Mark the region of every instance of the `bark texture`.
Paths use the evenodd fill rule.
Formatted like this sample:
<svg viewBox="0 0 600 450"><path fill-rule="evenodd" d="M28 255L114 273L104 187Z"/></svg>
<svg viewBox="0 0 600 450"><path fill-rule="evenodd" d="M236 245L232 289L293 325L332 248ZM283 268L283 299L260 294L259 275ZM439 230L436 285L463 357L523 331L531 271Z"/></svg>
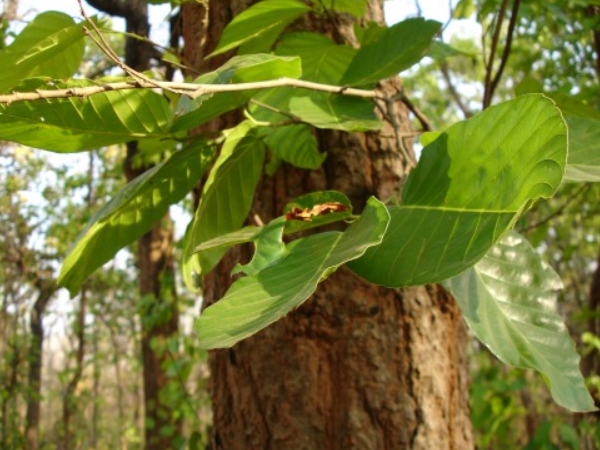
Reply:
<svg viewBox="0 0 600 450"><path fill-rule="evenodd" d="M455 301L438 286L391 290L368 284L343 267L323 283L311 299L283 319L231 349L212 352L210 356L214 421L211 449L465 449L473 447L469 416L465 326ZM264 177L259 186L252 214L258 214L264 222L281 214L282 208L290 199L307 192L324 189L336 189L349 196L358 211L372 194L387 199L395 190L415 158L401 136L408 128L407 110L397 103L391 109L384 107L387 125L380 133L354 134L318 131L319 146L329 154L321 170L303 171L284 165L274 177ZM214 61L204 62L201 57L211 51L224 25L251 2L229 2L209 1L208 7L189 2L183 5L183 29L186 45L185 58L202 71L213 68ZM216 270L204 278L203 294L206 304L221 298L231 283L230 270L236 262L250 259L249 248L230 251ZM343 15L322 20L314 17L293 27L324 31L337 42L354 43L351 22ZM368 12L370 20L382 21L382 2L371 1ZM383 82L381 89L394 93L400 88L398 81ZM224 118L211 124L208 129L221 129L230 119Z"/></svg>

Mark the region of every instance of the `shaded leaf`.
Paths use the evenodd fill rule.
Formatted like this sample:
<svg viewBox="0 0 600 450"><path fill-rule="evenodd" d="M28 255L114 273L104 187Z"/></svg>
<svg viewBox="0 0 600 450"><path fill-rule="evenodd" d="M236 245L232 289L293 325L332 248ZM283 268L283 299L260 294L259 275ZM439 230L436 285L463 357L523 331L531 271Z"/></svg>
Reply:
<svg viewBox="0 0 600 450"><path fill-rule="evenodd" d="M208 57L212 57L254 40L261 39L267 34L272 38L274 30L282 31L285 27L310 9L307 5L299 1L293 0L266 0L257 3L246 9L238 15L227 25L222 34L217 47Z"/></svg>
<svg viewBox="0 0 600 450"><path fill-rule="evenodd" d="M241 278L235 282L223 298L206 309L196 321L195 326L201 348L229 347L264 328L303 303L315 290L319 282L343 264L362 255L367 248L380 242L388 223L388 215L385 206L372 197L360 218L347 228L345 232L329 232L314 235L294 241L288 247L290 253L276 264L269 267L254 275Z"/></svg>
<svg viewBox="0 0 600 450"><path fill-rule="evenodd" d="M166 100L160 95L148 89L141 90L124 90L99 93L83 99L79 98L46 99L0 105L0 139L15 142L33 147L59 152L72 152L92 149L143 138L163 138L171 136L166 132L170 124L171 114ZM39 79L32 79L27 81L17 89L23 92L32 92L38 89L58 89L84 87L98 85L90 81L80 80L71 80L64 82Z"/></svg>
<svg viewBox="0 0 600 450"><path fill-rule="evenodd" d="M588 392L579 368L580 357L556 307L556 290L562 288L562 282L552 268L541 260L539 256L526 240L515 232L511 232L495 245L476 265L457 276L442 283L456 299L471 330L501 361L515 366L537 370L543 374L555 401L562 406L577 412L595 411L593 399Z"/></svg>
<svg viewBox="0 0 600 450"><path fill-rule="evenodd" d="M8 47L0 52L0 65L3 69L0 73L0 92L5 92L9 89L20 84L24 79L42 76L54 78L67 78L77 71L84 53L84 33L82 29L82 24L76 24L70 16L61 12L53 11L48 11L39 14L30 22Z"/></svg>
<svg viewBox="0 0 600 450"><path fill-rule="evenodd" d="M253 239L255 250L252 260L246 265L237 264L233 269L232 274L242 272L247 275L254 275L279 261L285 257L289 252L282 239L284 228L286 222L285 217L279 217L260 229Z"/></svg>
<svg viewBox="0 0 600 450"><path fill-rule="evenodd" d="M355 86L372 85L383 79L393 76L419 62L432 42L434 37L441 30L441 23L421 18L411 18L394 25L381 34L378 39L360 48L339 84Z"/></svg>
<svg viewBox="0 0 600 450"><path fill-rule="evenodd" d="M536 199L551 197L561 182L566 161L567 135L565 124L560 113L551 100L539 94L521 97L490 108L471 119L455 124L424 148L420 161L409 177L403 191L401 206L390 208L391 220L389 230L380 246L371 249L361 258L350 265L352 269L371 282L395 287L437 282L455 275L473 265L489 250L514 223L522 211Z"/></svg>
<svg viewBox="0 0 600 450"><path fill-rule="evenodd" d="M289 163L301 168L310 169L315 169L320 167L327 154L319 152L318 143L312 132L311 128L305 125L299 124L269 129L265 134L265 142L276 156Z"/></svg>
<svg viewBox="0 0 600 450"><path fill-rule="evenodd" d="M292 97L289 101L289 113L303 121L318 128L360 132L380 129L382 124L375 114L373 103L361 98L316 92L310 94Z"/></svg>
<svg viewBox="0 0 600 450"><path fill-rule="evenodd" d="M165 215L171 205L181 200L196 185L212 158L212 151L205 147L191 146L173 154L163 163L145 172L122 189L115 197L96 212L76 241L62 266L58 281L59 285L66 287L73 296L78 292L82 283L92 272L111 259L122 248L134 242L146 232Z"/></svg>
<svg viewBox="0 0 600 450"><path fill-rule="evenodd" d="M263 54L255 54L234 57L215 71L200 76L194 82L200 84L221 84L242 83L271 80L283 77L292 78L298 78L302 75L301 60L297 57L286 57ZM194 99L184 96L180 99L175 115L175 120L172 128L173 132L190 129L206 122L226 112L237 108L245 104L257 91L242 91L240 92L227 92L202 95Z"/></svg>
<svg viewBox="0 0 600 450"><path fill-rule="evenodd" d="M228 133L220 154L204 186L200 203L184 238L182 263L183 277L187 287L192 291L198 290L200 277L213 269L227 249L221 248L211 249L198 254L194 251L201 243L236 230L241 227L249 212L257 183L261 175L265 152L264 144L256 131L247 120Z"/></svg>

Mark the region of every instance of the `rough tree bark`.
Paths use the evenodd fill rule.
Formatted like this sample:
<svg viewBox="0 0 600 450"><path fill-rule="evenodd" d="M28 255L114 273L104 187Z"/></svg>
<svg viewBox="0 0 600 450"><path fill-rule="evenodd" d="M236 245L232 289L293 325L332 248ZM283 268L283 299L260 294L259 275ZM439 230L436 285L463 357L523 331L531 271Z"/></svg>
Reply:
<svg viewBox="0 0 600 450"><path fill-rule="evenodd" d="M260 333L228 350L211 352L210 359L214 421L211 449L351 449L464 449L473 447L468 402L465 326L456 303L442 288L435 286L390 290L368 284L342 268L325 281L313 296L301 307ZM345 192L359 211L371 194L384 199L391 194L414 161L414 156L400 135L408 126L406 109L396 103L393 117L387 117L386 126L380 133L356 134L322 131L317 132L321 148L329 154L321 170L303 171L284 165L274 177L264 177L259 186L252 214L258 214L265 223L281 213L283 205L293 197L312 190L333 189ZM212 69L223 61L202 60L214 47L225 24L252 1L223 2L212 0L202 5L195 2L184 3L182 11L185 57L200 72ZM237 261L249 259L248 248L231 251L216 270L204 278L203 293L206 304L215 301L223 295L230 284L230 270ZM342 15L323 21L310 17L302 27L323 32L339 42L354 43L351 23ZM368 19L383 22L382 1L371 0L368 9ZM222 129L234 121L230 118L222 118L208 125L207 130ZM397 81L390 80L381 84L381 89L396 93L401 88Z"/></svg>
<svg viewBox="0 0 600 450"><path fill-rule="evenodd" d="M166 370L170 357L167 348L168 341L177 334L179 318L173 287L173 227L168 213L160 224L156 225L137 242L137 263L139 271L139 289L144 305L140 313L142 332L141 342L145 415L145 449L150 450L164 450L176 447L175 440L181 425L180 419L174 419L171 405L160 396L161 392L171 382ZM125 49L125 63L136 70L142 72L150 68L151 58L156 55L156 51L148 42L131 37L135 35L148 38L150 29L148 14L148 3L144 0L121 1L117 0L87 0L87 3L108 14L125 18L126 24L126 31L131 34L126 38ZM128 183L149 168L134 164L138 150L136 141L127 144L127 154L124 164L124 172Z"/></svg>

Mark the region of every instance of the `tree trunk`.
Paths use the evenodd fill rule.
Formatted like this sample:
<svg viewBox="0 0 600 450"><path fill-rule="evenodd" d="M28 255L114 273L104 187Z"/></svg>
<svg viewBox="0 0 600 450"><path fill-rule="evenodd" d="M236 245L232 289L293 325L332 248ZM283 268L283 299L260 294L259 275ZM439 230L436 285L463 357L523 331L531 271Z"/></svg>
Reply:
<svg viewBox="0 0 600 450"><path fill-rule="evenodd" d="M27 450L37 450L39 447L39 433L41 393L41 383L43 356L43 346L44 334L42 317L47 305L57 288L54 280L39 280L38 285L38 296L30 313L30 346L28 356L28 385L26 413L25 436L26 446Z"/></svg>
<svg viewBox="0 0 600 450"><path fill-rule="evenodd" d="M212 449L351 449L464 449L473 447L469 416L466 356L466 329L456 303L441 287L431 286L392 290L368 284L343 267L322 283L313 297L283 319L231 349L210 352L214 422ZM303 171L284 165L273 178L265 176L259 186L252 214L258 214L265 223L281 213L285 203L296 196L315 190L336 189L347 194L359 212L370 195L388 199L414 160L410 144L403 141L402 133L408 131L408 112L402 105L396 104L381 133L356 134L322 131L317 133L321 148L329 152L323 168L315 171ZM186 44L185 59L202 72L214 67L214 60L203 61L201 57L213 49L224 25L251 1L221 2L212 0L205 6L190 2L183 5L183 32ZM216 270L203 279L204 304L209 304L223 296L231 282L230 271L234 264L250 257L247 247L229 252ZM324 23L308 22L303 25L308 29L325 31L338 42L355 43L351 25L343 15ZM367 18L382 23L382 1L370 1ZM389 93L398 92L400 87L397 81L386 81L380 88ZM220 119L208 127L221 130L228 119Z"/></svg>
<svg viewBox="0 0 600 450"><path fill-rule="evenodd" d="M170 339L178 333L178 310L174 293L173 268L173 232L171 220L168 214L137 242L137 262L139 269L139 287L143 305L140 311L142 330L141 346L143 367L143 383L145 414L145 449L150 450L162 450L176 447L175 441L181 426L181 421L173 417L173 407L167 399L160 397L171 380L165 371L170 359L167 346ZM117 0L86 0L90 5L111 15L123 17L126 22L126 32L148 39L150 28L148 17L148 6L146 0L134 0L125 2ZM150 69L150 60L156 53L152 45L145 41L127 36L125 48L125 63L130 67L141 72ZM128 143L124 170L128 183L148 169L135 164L134 160L138 154L137 141Z"/></svg>

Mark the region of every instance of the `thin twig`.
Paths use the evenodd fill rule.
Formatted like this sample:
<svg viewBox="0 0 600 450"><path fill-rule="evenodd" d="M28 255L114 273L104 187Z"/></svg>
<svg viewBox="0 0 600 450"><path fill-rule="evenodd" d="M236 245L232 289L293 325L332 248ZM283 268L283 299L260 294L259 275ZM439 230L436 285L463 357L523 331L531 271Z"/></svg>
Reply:
<svg viewBox="0 0 600 450"><path fill-rule="evenodd" d="M406 95L402 89L399 93L392 97L391 101L398 100L402 101L409 110L411 112L412 112L420 123L424 131L431 131L433 128L429 119Z"/></svg>
<svg viewBox="0 0 600 450"><path fill-rule="evenodd" d="M578 190L565 200L565 202L554 211L554 212L543 219L519 230L521 232L526 232L536 228L548 222L554 218L563 214L568 205L591 188L591 183L586 183L581 186Z"/></svg>
<svg viewBox="0 0 600 450"><path fill-rule="evenodd" d="M492 81L490 88L490 93L489 98L490 100L501 78L502 74L507 62L510 55L512 42L518 16L518 12L520 5L520 0L514 0L513 7L511 13L507 35L506 43L501 58L500 65Z"/></svg>
<svg viewBox="0 0 600 450"><path fill-rule="evenodd" d="M466 119L472 117L472 113L467 106L463 103L462 99L452 81L448 68L448 63L444 62L440 64L440 69L448 88L450 95L454 100Z"/></svg>
<svg viewBox="0 0 600 450"><path fill-rule="evenodd" d="M80 12L84 19L90 26L95 34L95 37L91 31L84 27L83 28L87 36L91 38L105 55L122 69L126 73L138 82L149 84L154 84L157 88L156 81L149 78L125 64L112 48L104 36L93 21L89 17L85 11L81 0L77 0L80 8ZM163 88L164 89L181 95L181 92L169 88Z"/></svg>
<svg viewBox="0 0 600 450"><path fill-rule="evenodd" d="M15 92L10 94L0 95L0 104L9 104L13 102L57 98L84 98L99 93L120 90L158 88L177 92L195 99L201 95L225 92L235 92L280 87L294 87L311 90L367 98L383 98L375 91L357 89L324 84L289 78L281 78L273 80L256 82L229 84L197 84L193 83L134 80L99 84L95 86L77 87L49 90L38 89L33 92Z"/></svg>
<svg viewBox="0 0 600 450"><path fill-rule="evenodd" d="M508 0L503 0L499 11L492 39L489 57L486 64L486 71L484 87L483 109L487 108L491 103L492 92L491 91L491 84L493 68L493 63L500 38L500 35L503 22L507 7Z"/></svg>

